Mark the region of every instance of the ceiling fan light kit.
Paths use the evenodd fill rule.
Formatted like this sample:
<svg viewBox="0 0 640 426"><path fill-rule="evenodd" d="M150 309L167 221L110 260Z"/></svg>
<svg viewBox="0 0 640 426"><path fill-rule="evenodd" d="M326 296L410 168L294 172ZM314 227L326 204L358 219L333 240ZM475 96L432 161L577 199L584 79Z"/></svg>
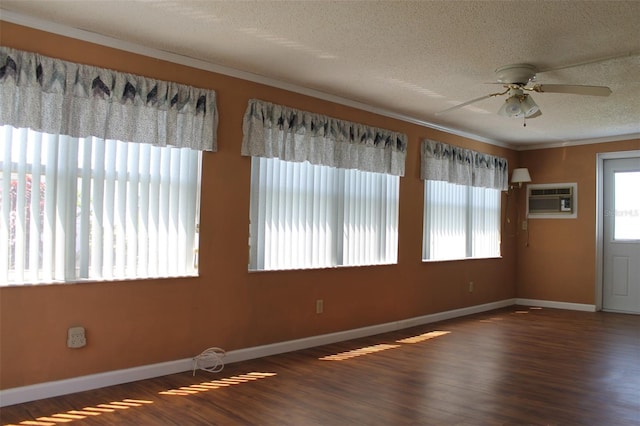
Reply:
<svg viewBox="0 0 640 426"><path fill-rule="evenodd" d="M489 94L457 105L437 113L437 115L461 108L476 102L496 96L501 96L507 94L507 98L499 110L497 115L513 118L535 118L542 114L540 109L531 96L523 91L529 91L539 93L553 93L598 96L608 96L612 91L606 86L592 86L557 84L530 84L535 80L537 71L536 66L529 64L512 64L500 67L495 70L497 84L503 84L506 90L502 92Z"/></svg>
<svg viewBox="0 0 640 426"><path fill-rule="evenodd" d="M498 112L498 115L510 117L523 117L528 118L535 114L539 111L539 108L530 95L523 93L523 90L519 88L512 88L509 92L509 96Z"/></svg>

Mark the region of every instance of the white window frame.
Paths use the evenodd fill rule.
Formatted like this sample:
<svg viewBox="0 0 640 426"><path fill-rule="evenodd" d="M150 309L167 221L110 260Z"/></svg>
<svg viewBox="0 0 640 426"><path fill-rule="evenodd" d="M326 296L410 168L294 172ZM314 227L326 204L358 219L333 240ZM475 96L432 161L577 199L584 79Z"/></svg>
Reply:
<svg viewBox="0 0 640 426"><path fill-rule="evenodd" d="M397 263L398 242L399 176L311 164L307 162L293 162L272 158L252 157L249 253L249 271L325 268L343 266L356 266L390 264ZM290 220L280 220L286 215Z"/></svg>
<svg viewBox="0 0 640 426"><path fill-rule="evenodd" d="M460 185L442 181L424 180L423 236L422 261L427 262L472 259L495 258L501 257L501 191L496 189L475 187L470 185ZM489 229L489 236L483 241L474 238L474 233ZM480 199L475 199L483 206L475 209L471 208L474 204L474 195L486 194ZM451 208L454 201L460 204L457 212ZM439 210L435 209L437 203L444 203L445 207ZM452 195L451 191L457 191L457 196L452 199ZM434 191L433 197L428 191ZM486 214L493 212L493 216Z"/></svg>
<svg viewBox="0 0 640 426"><path fill-rule="evenodd" d="M7 125L0 127L0 142L3 157L0 166L1 193L8 194L12 181L16 181L16 203L12 208L10 197L2 197L0 241L0 286L11 285L194 276L199 272L197 262L200 184L202 152L188 148L162 147L94 138L73 138L66 136L49 135L25 129L16 129ZM40 182L39 187L45 186L41 209L31 198L32 210L25 205L27 181ZM55 142L56 150L49 150L49 158L39 163L32 160L39 155L39 145ZM95 166L100 160L100 149L104 153L101 167ZM34 220L33 214L42 215L42 220ZM137 157L144 150L148 157ZM77 208L68 208L72 202ZM48 164L57 164L52 169ZM32 217L26 218L28 211Z"/></svg>

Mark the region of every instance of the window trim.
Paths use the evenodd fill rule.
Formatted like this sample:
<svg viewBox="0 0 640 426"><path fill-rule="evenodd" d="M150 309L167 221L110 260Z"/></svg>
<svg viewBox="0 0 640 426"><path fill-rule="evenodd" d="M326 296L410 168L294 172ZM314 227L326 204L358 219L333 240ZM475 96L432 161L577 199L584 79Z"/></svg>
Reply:
<svg viewBox="0 0 640 426"><path fill-rule="evenodd" d="M144 246L152 247L143 232L147 227L140 220L140 213L147 211L140 203L142 181L131 174L131 166L139 172L141 163L137 162L123 170L113 169L113 178L108 181L115 191L111 198L112 209L119 205L126 216L121 219L128 224L134 214L133 225L135 242L131 238L130 231L120 231L121 241L113 234L112 244L127 244L132 241L136 249L123 255L127 257L120 275L117 271L117 260L112 261L112 273L97 272L89 265L97 260L100 266L104 260L101 243L94 245L97 231L101 236L104 231L104 224L91 219L95 208L109 198L104 192L107 182L101 177L106 173L107 154L103 155L98 167L93 164L96 144L119 146L129 155L145 146L150 156L153 151L180 149L175 147L155 147L150 145L115 141L105 141L98 138L72 138L67 136L49 135L26 129L16 129L7 125L0 136L5 144L4 154L9 156L9 163L2 161L2 173L9 171L10 178L3 182L2 192L13 186L23 186L22 195L27 196L24 182L32 182L34 170L37 175L42 201L36 212L40 218L37 223L29 225L33 213L29 213L33 203L21 205L18 192L14 205L13 196L3 197L3 222L7 222L7 245L3 249L3 262L6 266L6 282L1 287L29 285L36 285L194 277L199 275L198 262L199 245L200 199L202 191L202 151L191 149L189 153L179 151L180 161L171 183L164 183L174 188L181 187L175 194L180 207L174 203L177 214L166 227L159 226L157 230L169 232L175 226L176 247L183 247L179 242L185 242L184 258L177 259L176 270L170 268L163 272L162 267L150 275L148 266L140 266L141 254L147 263L150 259L144 255ZM48 160L43 159L36 165L32 162L41 156L32 152L27 156L27 137L31 138L28 146L32 147L35 139L44 147L41 152L49 151L59 154L66 144L72 147L67 166L58 162L46 164ZM21 223L27 226L20 232L23 249L18 249L20 258L25 258L19 273L10 263L17 254L11 254L13 245L10 236ZM59 184L69 188L68 195L76 200L75 208L65 208L59 205L61 201L55 194ZM70 237L51 239L59 227L60 208L67 212L63 217L67 231L71 233ZM31 250L24 245L48 239L56 246ZM14 222L15 211L22 206L22 220ZM61 249L66 253L62 263L54 257ZM34 252L38 263L36 270L27 266L34 258ZM176 152L168 152L163 155L177 161ZM43 257L48 251L55 255L47 263ZM48 183L53 192L45 193L42 187ZM59 170L70 171L60 181ZM14 151L20 158L12 158L11 151L18 147L20 152ZM147 182L147 194L153 191L152 183ZM39 231L39 237L28 236L35 231ZM184 192L186 181L189 185L188 194ZM118 188L127 190L118 196ZM147 241L140 249L138 243ZM189 225L192 216L194 221L193 226ZM186 231L186 240L181 236ZM136 189L131 190L132 181ZM103 212L110 207L104 205ZM118 211L114 210L114 216L118 216ZM192 166L185 169L187 163ZM180 227L186 223L186 228Z"/></svg>
<svg viewBox="0 0 640 426"><path fill-rule="evenodd" d="M423 215L422 250L421 259L422 263L442 262L473 260L494 259L498 259L502 258L502 233L503 231L501 222L502 210L502 200L501 191L491 188L481 188L485 190L494 190L498 199L498 210L496 219L499 236L498 247L498 254L478 256L469 255L473 249L473 233L472 226L473 218L468 214L474 210L469 210L472 198L472 192L473 188L478 188L471 185L464 185L441 181L446 184L460 186L466 188L465 200L466 204L465 215L465 233L464 237L465 243L465 256L446 258L425 258L427 248L427 210L426 210L428 198L427 191L427 184L430 180L425 179L423 185Z"/></svg>
<svg viewBox="0 0 640 426"><path fill-rule="evenodd" d="M399 196L400 178L397 176L317 165L287 161L274 158L252 157L250 213L249 211L248 271L253 272L265 272L295 270L322 269L344 267L374 266L394 264L398 263L398 248L399 212L400 203ZM264 240L266 231L257 234L255 230L268 225L261 225L260 213L255 210L254 205L264 202L254 197L266 191L260 191L260 186L254 184L256 179L260 177L260 164L267 168L270 161L277 167L306 167L308 172L314 168L316 173L326 173L334 169L333 175L328 179L334 179L331 189L337 189L341 192L339 198L335 199L335 204L326 204L325 208L329 211L333 211L331 223L334 230L329 236L331 247L331 252L323 261L329 259L331 263L317 264L313 261L302 266L298 265L291 267L284 266L266 267L265 259L260 259L258 251L263 250L267 242L263 241L259 244L253 244L254 239L260 239ZM375 175L384 176L387 182L380 184L387 187L394 186L391 200L387 195L382 205L376 205L380 212L393 208L395 198L395 212L390 212L395 218L391 220L391 232L382 231L383 236L375 235L393 246L394 254L389 257L389 249L382 242L376 247L377 253L374 257L381 259L374 263L349 262L349 247L345 247L345 238L336 238L336 236L345 235L345 229L349 226L349 222L345 222L345 209L349 209L349 204L344 202L349 196L348 189L344 186L349 174L371 174L371 178L375 179ZM390 221L386 216L381 222L386 224ZM312 249L307 255L312 255L317 252ZM330 192L329 197L336 195ZM362 205L354 207L357 209ZM314 205L314 209L319 207ZM305 245L309 244L308 240Z"/></svg>

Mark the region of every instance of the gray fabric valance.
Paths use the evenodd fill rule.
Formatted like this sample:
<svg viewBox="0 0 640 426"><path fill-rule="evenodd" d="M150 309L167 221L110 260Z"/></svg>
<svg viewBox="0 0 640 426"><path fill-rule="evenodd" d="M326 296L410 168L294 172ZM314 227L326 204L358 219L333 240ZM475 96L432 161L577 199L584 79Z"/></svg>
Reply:
<svg viewBox="0 0 640 426"><path fill-rule="evenodd" d="M74 137L95 137L163 146L167 145L211 151L217 150L216 134L218 121L215 91L207 90L86 65L78 64L0 46L0 123L47 133L68 135Z"/></svg>
<svg viewBox="0 0 640 426"><path fill-rule="evenodd" d="M421 178L425 180L447 181L451 183L502 190L508 190L508 164L506 159L458 147L440 142L424 139L421 146Z"/></svg>
<svg viewBox="0 0 640 426"><path fill-rule="evenodd" d="M247 156L277 158L287 161L300 162L307 161L314 164L404 176L407 138L404 134L337 119L330 117L253 99L249 103L244 117L243 128L244 133L241 154Z"/></svg>

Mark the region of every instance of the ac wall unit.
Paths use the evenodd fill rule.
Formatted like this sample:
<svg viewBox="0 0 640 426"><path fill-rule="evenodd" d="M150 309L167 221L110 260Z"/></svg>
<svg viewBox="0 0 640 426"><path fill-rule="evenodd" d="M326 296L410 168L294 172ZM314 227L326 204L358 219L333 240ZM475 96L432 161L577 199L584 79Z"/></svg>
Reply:
<svg viewBox="0 0 640 426"><path fill-rule="evenodd" d="M555 183L553 184L531 184L527 185L527 218L577 218L577 183Z"/></svg>

